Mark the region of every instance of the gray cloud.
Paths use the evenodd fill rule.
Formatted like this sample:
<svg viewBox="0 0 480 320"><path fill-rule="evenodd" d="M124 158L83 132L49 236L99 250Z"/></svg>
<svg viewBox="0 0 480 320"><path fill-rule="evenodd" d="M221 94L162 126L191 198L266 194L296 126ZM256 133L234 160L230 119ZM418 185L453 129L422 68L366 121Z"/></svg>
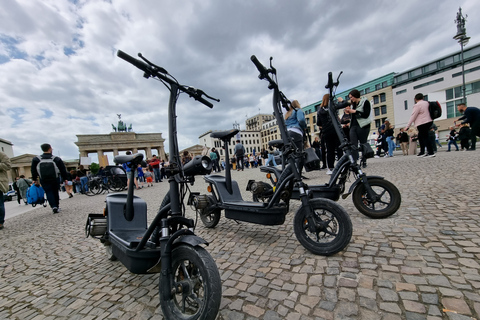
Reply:
<svg viewBox="0 0 480 320"><path fill-rule="evenodd" d="M288 97L299 100L303 106L318 101L325 92L327 73L344 71L341 81L340 91L392 72L400 72L458 50L459 46L452 38L457 30L454 21L459 4L436 0L372 1L226 1L179 2L174 0L133 2L126 0L106 1L8 0L0 15L0 137L14 142L15 155L40 152L39 145L49 141L64 159L78 158L75 134L109 133L118 113L138 132L162 132L164 138L168 139L167 107L168 91L160 82L143 79L141 71L116 57L116 50L120 49L132 55L141 52L152 61L164 67L182 83L196 87L221 100L212 110L183 95L178 100L179 147L184 148L197 143L199 135L211 129L229 129L235 121L244 126L245 116L271 112L271 91L267 89L267 83L258 80L256 70L249 58L253 53L266 65L271 55L277 69L281 88ZM463 12L469 14L467 29L472 44L480 40L480 19L474 17L480 6L473 0L464 0L461 4Z"/></svg>

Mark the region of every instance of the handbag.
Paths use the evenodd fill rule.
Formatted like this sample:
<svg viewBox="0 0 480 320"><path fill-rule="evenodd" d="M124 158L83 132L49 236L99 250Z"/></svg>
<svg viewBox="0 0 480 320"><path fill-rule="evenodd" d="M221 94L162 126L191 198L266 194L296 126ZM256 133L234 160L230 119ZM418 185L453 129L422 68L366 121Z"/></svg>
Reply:
<svg viewBox="0 0 480 320"><path fill-rule="evenodd" d="M374 152L369 143L367 141L366 143L362 143L360 146L360 150L362 153L362 158L365 159L371 158L374 157Z"/></svg>
<svg viewBox="0 0 480 320"><path fill-rule="evenodd" d="M317 155L315 151L315 149L310 147L304 150L305 151L304 156L304 167L306 171L307 172L320 169L320 160Z"/></svg>

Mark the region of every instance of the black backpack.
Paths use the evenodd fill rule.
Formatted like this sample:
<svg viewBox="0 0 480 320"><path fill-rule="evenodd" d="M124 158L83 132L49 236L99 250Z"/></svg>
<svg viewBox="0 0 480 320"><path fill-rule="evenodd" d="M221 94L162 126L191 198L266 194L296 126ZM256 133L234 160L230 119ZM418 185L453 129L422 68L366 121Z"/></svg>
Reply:
<svg viewBox="0 0 480 320"><path fill-rule="evenodd" d="M51 158L42 158L41 156L37 156L37 158L41 161L37 164L36 168L41 180L49 181L57 179L59 176L59 170L55 162L54 161L56 157L52 156Z"/></svg>
<svg viewBox="0 0 480 320"><path fill-rule="evenodd" d="M429 101L429 112L432 119L433 120L438 118L441 117L442 113L442 109L440 103L437 101Z"/></svg>

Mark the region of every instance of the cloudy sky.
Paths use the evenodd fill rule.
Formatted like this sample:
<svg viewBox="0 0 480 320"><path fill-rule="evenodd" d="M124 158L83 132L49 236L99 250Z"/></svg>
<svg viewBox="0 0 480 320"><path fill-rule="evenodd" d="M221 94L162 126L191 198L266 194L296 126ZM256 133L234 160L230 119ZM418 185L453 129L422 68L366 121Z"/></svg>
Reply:
<svg viewBox="0 0 480 320"><path fill-rule="evenodd" d="M461 46L452 38L456 33L455 17L459 7L468 15L466 28L473 44L480 43L480 3L476 0L389 0L343 0L339 1L315 0L296 1L278 0L115 0L108 1L71 0L2 0L0 17L0 137L13 142L15 156L27 153L40 153L40 144L47 142L52 144L55 154L65 159L78 159L77 134L106 134L112 131L111 124L118 121L117 114L138 133L163 132L168 153L168 131L167 114L168 90L158 81L143 79L141 71L115 56L118 49L135 56L139 51L151 61L163 67L183 84L194 86L221 100L212 110L183 95L178 100L178 138L181 149L198 143L198 136L211 129L230 129L236 121L245 129L245 119L259 113L271 113L271 93L266 83L257 78L258 73L249 58L253 53L266 65L271 55L278 72L280 88L291 99L297 99L304 106L320 100L325 91L327 73L343 71L339 91L345 90L391 72L401 72L459 50Z"/></svg>

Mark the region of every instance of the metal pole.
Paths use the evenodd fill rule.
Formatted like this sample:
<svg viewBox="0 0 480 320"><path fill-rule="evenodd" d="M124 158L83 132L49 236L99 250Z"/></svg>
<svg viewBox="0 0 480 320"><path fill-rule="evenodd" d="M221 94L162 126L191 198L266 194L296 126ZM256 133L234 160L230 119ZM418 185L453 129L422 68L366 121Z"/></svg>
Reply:
<svg viewBox="0 0 480 320"><path fill-rule="evenodd" d="M462 38L460 42L461 46L461 55L462 73L462 81L463 99L463 103L467 104L466 95L465 77L464 66L464 59L463 44L463 40Z"/></svg>

